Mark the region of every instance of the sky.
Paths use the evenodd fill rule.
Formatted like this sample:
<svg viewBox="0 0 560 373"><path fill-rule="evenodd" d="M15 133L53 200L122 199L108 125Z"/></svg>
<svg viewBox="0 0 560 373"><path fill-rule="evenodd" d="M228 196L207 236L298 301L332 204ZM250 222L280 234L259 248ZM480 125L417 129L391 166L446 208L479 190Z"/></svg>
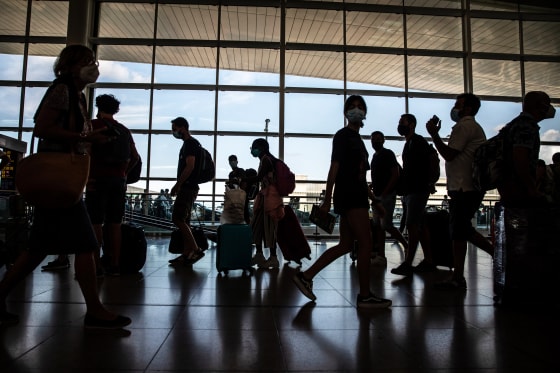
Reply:
<svg viewBox="0 0 560 373"><path fill-rule="evenodd" d="M244 92L227 92L219 91L218 130L237 131L264 131L266 119L270 119L269 132L279 132L279 106L277 93ZM288 93L285 97L285 132L333 134L344 125L342 96L333 95ZM189 121L191 130L214 130L214 91L161 91L154 92L152 128L167 130L173 117L183 116ZM331 140L286 137L284 159L296 174L311 180L325 180L328 172L331 146ZM381 130L387 136L398 136L396 128L400 117L405 111L404 98L365 96L368 110L362 135L368 135L375 130ZM149 114L149 94L148 90L114 89L96 89L95 94L112 93L121 101L121 111L114 117L131 129L147 129ZM258 160L250 155L249 148L254 138L250 136L221 136L217 138L216 162L218 179L226 177L230 170L227 159L230 154L236 154L242 168L258 168ZM178 153L182 143L174 139L170 134L153 136L151 177L175 177ZM417 133L428 137L424 123L436 113L442 120L441 136L449 136L453 123L448 115L455 100L442 100L411 98L409 102L410 110L418 119ZM149 83L151 74L150 65L100 60L100 82L123 83ZM476 119L483 127L488 138L495 135L502 126L519 114L521 103L483 101ZM156 83L169 83L214 84L215 70L183 67L156 66ZM278 75L235 71L220 71L220 84L269 86L278 85ZM0 126L16 126L19 113L19 89L15 87L0 87L0 98L5 104L0 116ZM42 57L29 57L28 80L51 81L54 58ZM4 68L0 71L0 80L16 80L21 78L21 56L0 54L0 62ZM28 88L27 92L24 125L31 126L34 112L46 88ZM286 77L286 86L317 87L342 87L341 82L299 77ZM546 141L560 141L560 113L555 118L541 121L541 140ZM147 166L147 135L134 134L134 138ZM560 148L542 146L540 157L550 164L552 155ZM214 147L213 138L209 136L194 136L212 153ZM152 181L149 188L154 191L171 187L174 183ZM403 141L390 141L385 144L399 156L403 145ZM395 90L391 88L352 83L355 88ZM269 137L272 153L278 156L278 138ZM211 182L202 186L201 193L211 193ZM365 141L370 157L373 152L370 142ZM26 134L23 141L29 141L30 134Z"/></svg>

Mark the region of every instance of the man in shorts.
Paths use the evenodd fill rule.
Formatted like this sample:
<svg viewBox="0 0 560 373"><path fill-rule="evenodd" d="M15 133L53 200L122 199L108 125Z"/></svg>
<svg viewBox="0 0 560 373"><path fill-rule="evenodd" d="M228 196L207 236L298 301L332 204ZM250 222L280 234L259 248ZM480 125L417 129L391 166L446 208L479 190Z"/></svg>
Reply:
<svg viewBox="0 0 560 373"><path fill-rule="evenodd" d="M189 131L189 124L186 119L182 117L178 117L171 121L172 127L172 133L175 138L184 141L179 154L179 158L177 172L177 180L170 192L171 197L176 195L175 201L173 205L172 218L173 223L178 227L182 235L184 245L183 254L169 261L170 265L182 264L188 266L193 264L199 260L205 255L202 249L198 247L190 228L190 223L191 211L198 194L199 188L197 181L195 179L197 160L200 156L200 143L193 137Z"/></svg>
<svg viewBox="0 0 560 373"><path fill-rule="evenodd" d="M415 116L411 114L403 114L399 120L398 129L399 134L405 137L406 141L402 152L403 166L403 199L406 209L406 227L408 231L408 250L405 256L405 261L397 267L392 269L391 273L410 277L415 272L432 272L438 269L433 262L429 245L422 245L424 259L415 267L411 266L418 246L425 231L423 225L426 205L433 186L429 179L430 155L433 150L426 140L415 132L417 122Z"/></svg>
<svg viewBox="0 0 560 373"><path fill-rule="evenodd" d="M91 152L90 171L86 192L86 205L99 245L95 256L98 277L104 274L116 276L120 275L121 225L124 216L126 199L126 175L139 158L131 133L126 127L115 120L113 115L119 112L120 102L112 95L105 94L96 97L97 119L92 121L93 130L107 128L107 134L111 137L108 143L93 144ZM108 259L103 267L100 258L100 246L103 246L104 259ZM104 224L105 226L107 240L104 240Z"/></svg>
<svg viewBox="0 0 560 373"><path fill-rule="evenodd" d="M450 196L449 206L450 218L450 231L453 249L453 275L447 280L436 284L436 288L444 290L466 290L467 286L464 274L464 267L467 249L467 242L470 242L492 255L493 249L491 243L478 232L471 224L472 219L481 204L484 194L473 186L472 165L475 150L486 140L484 129L476 122L475 117L481 105L479 98L472 94L466 93L458 96L451 112L451 119L456 123L453 127L447 144L445 144L439 135L442 123L431 120L427 122L426 127L441 157L445 159L448 195Z"/></svg>

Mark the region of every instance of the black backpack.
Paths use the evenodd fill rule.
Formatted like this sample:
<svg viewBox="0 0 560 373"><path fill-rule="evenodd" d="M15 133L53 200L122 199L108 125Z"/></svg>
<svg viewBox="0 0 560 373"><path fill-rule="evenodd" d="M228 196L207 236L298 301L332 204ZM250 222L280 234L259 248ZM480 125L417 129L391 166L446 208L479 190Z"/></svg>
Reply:
<svg viewBox="0 0 560 373"><path fill-rule="evenodd" d="M94 156L106 164L121 164L127 162L131 156L131 135L129 130L125 126L120 123L106 120L103 120L107 127L107 130L103 133L114 138L113 140L102 144L93 144L92 148Z"/></svg>
<svg viewBox="0 0 560 373"><path fill-rule="evenodd" d="M215 165L211 155L205 148L200 145L200 151L199 156L197 160L197 164L196 177L194 178L196 183L199 184L205 183L212 180L215 176Z"/></svg>

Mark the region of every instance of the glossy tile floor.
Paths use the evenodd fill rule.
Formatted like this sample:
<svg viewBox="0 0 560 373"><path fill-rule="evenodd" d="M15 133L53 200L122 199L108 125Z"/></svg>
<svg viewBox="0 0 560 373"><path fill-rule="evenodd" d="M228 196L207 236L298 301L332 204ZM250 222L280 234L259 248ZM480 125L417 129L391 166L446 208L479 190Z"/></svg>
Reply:
<svg viewBox="0 0 560 373"><path fill-rule="evenodd" d="M446 270L405 279L390 273L389 269L401 262L402 252L391 242L387 243L388 269L374 269L370 286L378 294L393 300L393 307L383 310L358 311L355 306L357 287L356 268L348 256L339 259L315 278L316 304L306 301L290 280L296 270L294 264L284 265L278 270L256 270L252 276L243 276L241 271L231 271L227 277L219 276L215 268L215 248L210 248L204 258L192 268L175 268L168 266L167 238L149 238L148 259L144 270L136 275L104 278L99 285L102 298L112 309L132 317L133 323L125 330L106 332L86 332L82 326L85 306L71 269L59 272L41 272L39 268L10 296L8 306L11 311L19 313L22 319L19 325L1 329L0 372L176 372L180 371L389 372L556 372L560 371L560 311L558 307L536 307L530 310L497 309L493 304L491 258L481 251L469 249L467 261L468 291L463 293L444 292L431 289L433 282L446 276ZM311 241L312 259L333 243Z"/></svg>

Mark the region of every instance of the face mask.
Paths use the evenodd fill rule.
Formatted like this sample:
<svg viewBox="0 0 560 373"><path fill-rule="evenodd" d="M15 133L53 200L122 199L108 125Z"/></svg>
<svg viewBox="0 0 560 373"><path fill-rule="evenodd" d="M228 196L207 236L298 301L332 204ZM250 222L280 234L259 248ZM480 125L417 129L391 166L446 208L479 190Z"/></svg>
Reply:
<svg viewBox="0 0 560 373"><path fill-rule="evenodd" d="M555 115L556 109L551 105L549 105L549 107L545 115L544 119L550 119L555 117Z"/></svg>
<svg viewBox="0 0 560 373"><path fill-rule="evenodd" d="M452 109L451 110L450 115L451 119L455 122L457 122L459 121L461 117L460 116L460 110L458 109L454 108Z"/></svg>
<svg viewBox="0 0 560 373"><path fill-rule="evenodd" d="M96 64L93 64L82 67L80 70L80 75L79 73L80 80L81 80L86 83L92 83L96 82L97 78L98 78L99 74L98 66Z"/></svg>
<svg viewBox="0 0 560 373"><path fill-rule="evenodd" d="M379 151L380 150L383 148L383 143L381 142L372 142L372 146L375 151Z"/></svg>
<svg viewBox="0 0 560 373"><path fill-rule="evenodd" d="M405 136L406 137L410 132L410 127L403 125L398 125L398 129L397 127L398 132L401 136Z"/></svg>
<svg viewBox="0 0 560 373"><path fill-rule="evenodd" d="M230 167L235 168L237 168L238 162L236 161L231 161L229 162L230 166Z"/></svg>
<svg viewBox="0 0 560 373"><path fill-rule="evenodd" d="M181 132L177 131L173 131L172 134L174 138L178 139L182 139L182 137L183 137Z"/></svg>
<svg viewBox="0 0 560 373"><path fill-rule="evenodd" d="M252 153L253 157L258 157L261 153L260 149L256 148L252 148L251 151L251 155Z"/></svg>
<svg viewBox="0 0 560 373"><path fill-rule="evenodd" d="M354 108L349 110L346 112L346 117L350 123L357 123L361 122L366 118L365 116L365 112L362 110L358 108Z"/></svg>

